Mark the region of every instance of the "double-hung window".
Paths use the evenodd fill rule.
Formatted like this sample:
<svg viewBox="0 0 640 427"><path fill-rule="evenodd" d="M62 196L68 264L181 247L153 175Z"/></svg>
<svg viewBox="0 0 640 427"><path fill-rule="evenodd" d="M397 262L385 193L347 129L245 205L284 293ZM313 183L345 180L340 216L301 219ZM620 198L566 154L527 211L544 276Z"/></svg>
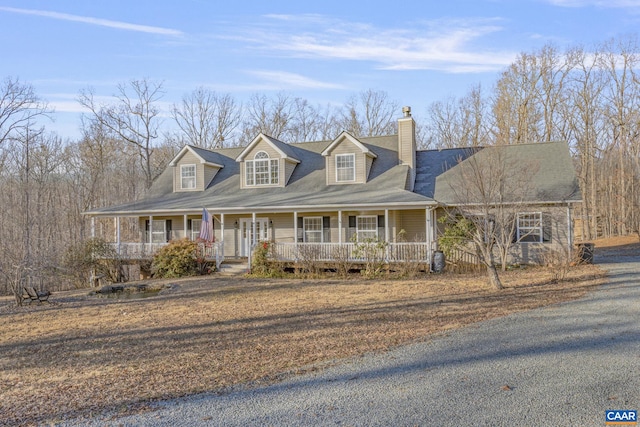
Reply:
<svg viewBox="0 0 640 427"><path fill-rule="evenodd" d="M166 220L152 220L151 239L151 243L163 243L167 242L167 237Z"/></svg>
<svg viewBox="0 0 640 427"><path fill-rule="evenodd" d="M361 242L369 240L376 240L378 237L378 217L374 215L375 216L356 216L356 229L357 241Z"/></svg>
<svg viewBox="0 0 640 427"><path fill-rule="evenodd" d="M304 238L304 242L311 243L323 243L323 217L304 217L303 222Z"/></svg>
<svg viewBox="0 0 640 427"><path fill-rule="evenodd" d="M533 213L519 213L517 220L517 242L543 242L543 235L542 212L535 212Z"/></svg>
<svg viewBox="0 0 640 427"><path fill-rule="evenodd" d="M335 159L336 163L336 182L348 182L355 181L355 154L351 153L352 154L337 154Z"/></svg>
<svg viewBox="0 0 640 427"><path fill-rule="evenodd" d="M181 189L196 189L196 166L193 164L188 164L186 165L181 165L180 170L180 175Z"/></svg>
<svg viewBox="0 0 640 427"><path fill-rule="evenodd" d="M247 186L276 185L279 183L279 159L270 159L268 153L261 151L255 155L253 160L247 160L245 163L245 181Z"/></svg>
<svg viewBox="0 0 640 427"><path fill-rule="evenodd" d="M190 229L191 235L191 240L195 241L199 238L200 234L201 227L202 221L201 219L192 219L191 221L190 219L191 225L191 231Z"/></svg>

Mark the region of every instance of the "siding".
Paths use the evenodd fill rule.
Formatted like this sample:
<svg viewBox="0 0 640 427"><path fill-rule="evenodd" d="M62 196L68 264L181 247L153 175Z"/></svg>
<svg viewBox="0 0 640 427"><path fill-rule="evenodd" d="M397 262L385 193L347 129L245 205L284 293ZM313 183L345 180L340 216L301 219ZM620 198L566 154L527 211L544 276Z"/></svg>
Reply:
<svg viewBox="0 0 640 427"><path fill-rule="evenodd" d="M426 212L423 208L422 210L415 210L397 211L397 227L396 236L402 230L404 230L404 239L408 242L426 242L426 236L425 230L426 224Z"/></svg>
<svg viewBox="0 0 640 427"><path fill-rule="evenodd" d="M367 166L366 156L359 147L347 140L343 140L332 150L326 161L326 168L327 184L330 185L356 184L361 183L365 183L368 171ZM335 156L338 154L355 154L355 181L345 182L336 182L336 165Z"/></svg>
<svg viewBox="0 0 640 427"><path fill-rule="evenodd" d="M523 213L532 212L541 212L543 215L543 227L545 227L545 220L551 221L551 241L543 243L535 243L519 242L513 243L510 249L508 263L513 264L533 264L541 262L545 253L551 250L565 253L572 248L569 247L569 234L570 230L567 221L567 205L532 205L523 207L519 211ZM438 222L438 236L444 232L445 226ZM437 209L438 218L442 217L446 215L442 209Z"/></svg>
<svg viewBox="0 0 640 427"><path fill-rule="evenodd" d="M246 183L245 164L245 160L254 160L255 155L262 150L268 154L270 159L279 159L279 185L258 186L261 187L284 187L294 169L290 171L286 170L288 166L282 164L289 162L284 162L281 158L280 153L276 150L268 143L263 140L261 140L247 153L240 165L241 181L241 188L257 188L254 186L247 187Z"/></svg>
<svg viewBox="0 0 640 427"><path fill-rule="evenodd" d="M203 164L200 159L196 155L189 151L188 150L178 162L173 171L173 191L176 192L199 191L203 191L213 179L219 170L219 168ZM180 187L181 183L181 165L195 164L196 170L196 189L183 189Z"/></svg>
<svg viewBox="0 0 640 427"><path fill-rule="evenodd" d="M291 161L285 160L284 163L285 164L284 173L285 174L284 179L281 175L280 179L282 183L286 186L286 185L289 181L297 164L296 163ZM282 176L283 172L283 168L280 168L280 173Z"/></svg>

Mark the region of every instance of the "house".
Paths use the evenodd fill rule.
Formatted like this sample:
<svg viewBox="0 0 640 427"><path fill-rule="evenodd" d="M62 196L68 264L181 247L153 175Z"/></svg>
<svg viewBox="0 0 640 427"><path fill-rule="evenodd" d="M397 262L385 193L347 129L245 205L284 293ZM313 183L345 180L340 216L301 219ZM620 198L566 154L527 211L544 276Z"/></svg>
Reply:
<svg viewBox="0 0 640 427"><path fill-rule="evenodd" d="M376 240L386 242L381 257L388 262L417 261L430 262L439 232L437 218L443 214L444 208L466 202L456 198L453 189L455 172L471 159L489 159L493 147L417 151L415 136L415 123L408 106L398 120L398 135L374 137L357 137L345 131L330 141L287 144L260 133L246 147L209 150L187 145L173 159L154 183L145 199L123 205L91 210L85 213L94 218L114 218L114 245L122 257L137 258L148 255L172 239L195 238L199 235L203 207L213 215L215 240L210 254L219 263L228 258L248 258L256 242L270 241L277 257L283 260L297 260L312 247L315 260L331 261L341 249L348 257L357 258L353 251L356 242ZM505 146L516 169L533 162L536 166L526 193L527 207L518 223L515 262L528 262L547 247L572 247L572 206L582 200L567 144L563 143L540 143ZM140 232L137 242L122 242L120 238L120 221L121 217L136 217Z"/></svg>

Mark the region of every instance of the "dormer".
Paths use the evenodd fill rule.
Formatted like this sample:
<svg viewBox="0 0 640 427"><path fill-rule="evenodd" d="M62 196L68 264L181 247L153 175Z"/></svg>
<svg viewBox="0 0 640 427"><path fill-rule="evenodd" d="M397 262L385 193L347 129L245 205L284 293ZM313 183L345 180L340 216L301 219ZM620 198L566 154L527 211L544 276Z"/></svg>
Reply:
<svg viewBox="0 0 640 427"><path fill-rule="evenodd" d="M326 180L327 185L357 184L366 183L370 172L373 160L378 156L374 153L349 133L345 131L340 134L322 153L325 158Z"/></svg>
<svg viewBox="0 0 640 427"><path fill-rule="evenodd" d="M187 145L179 152L169 164L173 169L173 192L203 191L211 182L219 170L225 166L212 160L216 157L215 153L199 148Z"/></svg>
<svg viewBox="0 0 640 427"><path fill-rule="evenodd" d="M295 167L300 161L293 156L293 151L291 147L285 143L261 133L240 153L236 160L240 164L241 188L285 187L291 176Z"/></svg>

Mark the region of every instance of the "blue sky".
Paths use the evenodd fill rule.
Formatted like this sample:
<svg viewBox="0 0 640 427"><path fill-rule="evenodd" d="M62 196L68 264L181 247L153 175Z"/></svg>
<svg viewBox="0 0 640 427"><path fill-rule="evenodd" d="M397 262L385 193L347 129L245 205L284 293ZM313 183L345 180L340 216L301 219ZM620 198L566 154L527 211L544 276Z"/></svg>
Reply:
<svg viewBox="0 0 640 427"><path fill-rule="evenodd" d="M416 116L425 115L429 103L451 96L462 96L477 82L490 88L500 73L520 52L528 52L553 42L559 49L579 45L589 48L610 38L636 33L640 23L640 0L428 0L411 2L327 0L313 2L282 0L259 1L155 0L95 1L67 0L0 0L0 79L10 75L34 86L38 94L56 109L55 122L45 125L65 138L78 138L80 107L76 100L80 90L93 87L97 96L112 96L118 83L144 78L163 83L165 92L161 106L167 110L185 94L201 86L234 96L238 101L246 101L254 92L272 96L281 91L309 100L313 104L340 104L353 94L369 89L384 90L401 105L411 105Z"/></svg>

